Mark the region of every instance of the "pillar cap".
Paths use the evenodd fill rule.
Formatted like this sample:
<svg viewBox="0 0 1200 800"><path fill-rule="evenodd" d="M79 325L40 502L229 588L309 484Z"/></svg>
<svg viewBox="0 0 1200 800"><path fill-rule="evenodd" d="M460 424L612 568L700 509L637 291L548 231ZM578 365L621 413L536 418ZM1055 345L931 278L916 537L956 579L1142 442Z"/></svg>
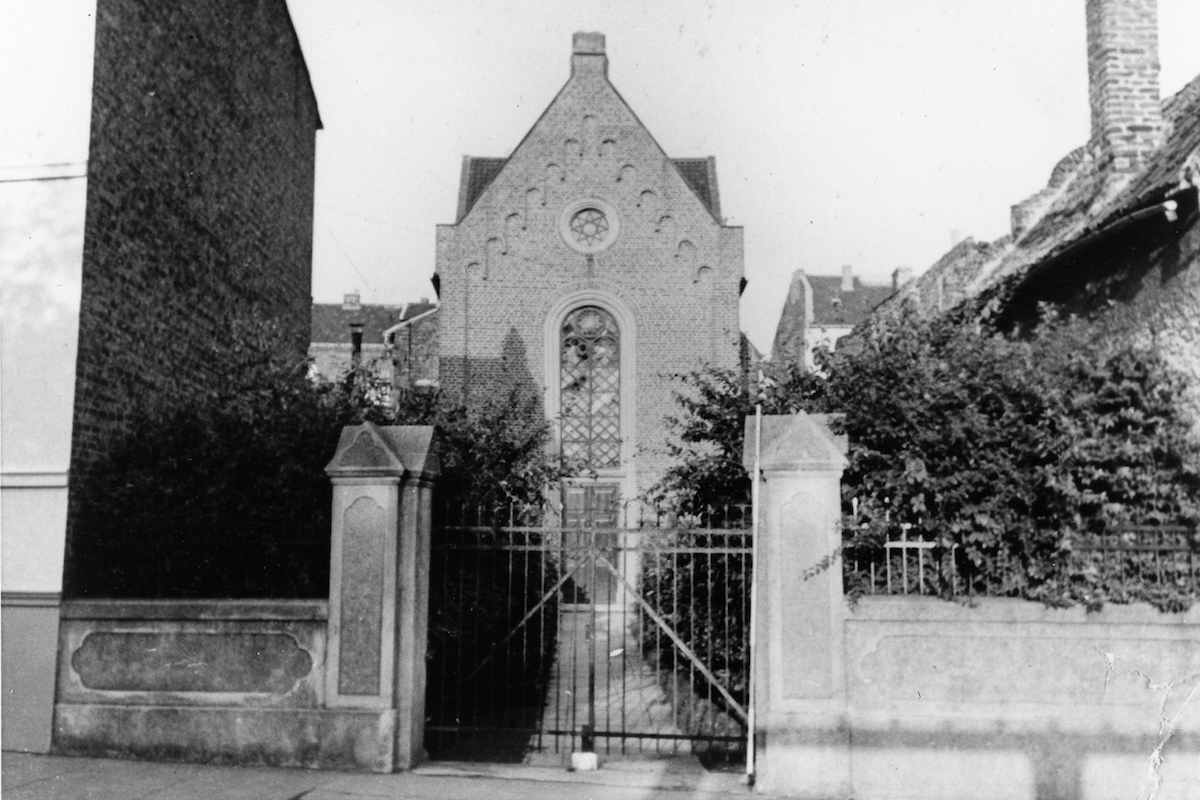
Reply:
<svg viewBox="0 0 1200 800"><path fill-rule="evenodd" d="M793 415L763 415L762 420L762 431L759 455L759 468L763 470L825 471L830 470L843 470L847 467L848 440L846 436L833 433L832 425L841 415L813 415L800 413ZM747 417L745 428L743 464L747 471L753 473L755 458L755 442L756 422L754 417Z"/></svg>
<svg viewBox="0 0 1200 800"><path fill-rule="evenodd" d="M440 465L437 453L436 435L432 426L381 426L367 422L363 424L343 427L333 458L325 468L325 473L331 477L381 477L411 475L431 478L440 474Z"/></svg>

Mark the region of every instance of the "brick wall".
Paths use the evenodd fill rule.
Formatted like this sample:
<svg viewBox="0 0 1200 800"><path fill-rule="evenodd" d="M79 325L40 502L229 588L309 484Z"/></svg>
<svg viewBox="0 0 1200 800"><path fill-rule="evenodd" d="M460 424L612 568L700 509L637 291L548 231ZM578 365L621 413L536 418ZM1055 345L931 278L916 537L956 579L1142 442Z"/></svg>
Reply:
<svg viewBox="0 0 1200 800"><path fill-rule="evenodd" d="M492 396L513 385L548 394L547 410L553 417L557 375L557 326L569 308L599 304L617 313L627 374L623 376L623 456L626 496L649 485L664 468L665 417L678 411L672 392L680 387L667 376L707 363L737 366L739 349L738 301L743 270L742 230L722 224L712 160L687 160L688 177L667 157L608 81L603 39L577 36L570 80L474 203L460 202L460 221L438 229L437 272L441 287L440 360L442 387L478 398ZM590 255L572 248L561 227L575 205L589 198L601 201L615 226L608 248ZM475 186L464 174L464 194ZM688 181L706 181L703 193Z"/></svg>
<svg viewBox="0 0 1200 800"><path fill-rule="evenodd" d="M77 484L140 404L174 397L182 387L205 386L228 343L230 318L249 315L277 320L301 357L307 348L309 331L315 132L321 126L306 67L284 1L159 3L148 0L98 0L71 481Z"/></svg>
<svg viewBox="0 0 1200 800"><path fill-rule="evenodd" d="M1125 175L1138 172L1158 146L1162 131L1162 120L1158 84L1159 63L1158 56L1157 0L1087 0L1089 91L1092 129L1091 141L1096 154L1099 168L1113 175Z"/></svg>

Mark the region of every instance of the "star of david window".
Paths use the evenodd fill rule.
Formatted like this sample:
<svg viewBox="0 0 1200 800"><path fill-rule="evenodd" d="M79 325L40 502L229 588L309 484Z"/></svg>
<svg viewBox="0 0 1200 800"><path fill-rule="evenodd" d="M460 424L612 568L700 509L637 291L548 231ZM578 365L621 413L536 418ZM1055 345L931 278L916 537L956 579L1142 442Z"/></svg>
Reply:
<svg viewBox="0 0 1200 800"><path fill-rule="evenodd" d="M572 312L565 319L561 330L560 375L561 446L564 459L573 464L593 468L618 466L620 462L619 333L615 320L608 312L596 307L583 307Z"/></svg>
<svg viewBox="0 0 1200 800"><path fill-rule="evenodd" d="M580 197L563 206L559 216L558 227L560 235L567 246L577 252L591 255L605 251L618 240L620 231L620 217L615 207L603 199L595 197Z"/></svg>
<svg viewBox="0 0 1200 800"><path fill-rule="evenodd" d="M576 242L588 248L596 247L605 241L609 232L609 226L607 218L604 212L596 208L583 208L574 214L570 221L570 229Z"/></svg>

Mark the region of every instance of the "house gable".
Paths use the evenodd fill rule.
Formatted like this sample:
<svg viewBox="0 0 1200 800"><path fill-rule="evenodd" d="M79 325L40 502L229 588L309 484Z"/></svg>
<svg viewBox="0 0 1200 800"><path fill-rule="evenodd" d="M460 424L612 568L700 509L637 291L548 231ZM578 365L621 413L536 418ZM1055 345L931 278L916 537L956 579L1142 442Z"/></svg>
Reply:
<svg viewBox="0 0 1200 800"><path fill-rule="evenodd" d="M602 35L576 34L571 77L508 158L464 157L456 224L473 226L476 217L491 218L499 206L520 219L522 232L563 194L592 194L620 208L636 210L651 225L679 223L668 211L674 208L689 216L700 209L708 213L710 230L721 227L719 199L714 158L670 159L609 81ZM697 231L692 227L685 231L674 230L682 236ZM511 232L504 231L506 247ZM598 42L582 39L598 36ZM538 203L530 205L531 193Z"/></svg>

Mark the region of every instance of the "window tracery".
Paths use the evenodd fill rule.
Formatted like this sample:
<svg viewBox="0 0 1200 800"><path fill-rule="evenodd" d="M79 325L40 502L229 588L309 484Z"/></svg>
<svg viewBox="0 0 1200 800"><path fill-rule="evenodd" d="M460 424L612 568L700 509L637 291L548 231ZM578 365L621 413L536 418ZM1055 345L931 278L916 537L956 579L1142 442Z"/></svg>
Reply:
<svg viewBox="0 0 1200 800"><path fill-rule="evenodd" d="M618 326L612 315L598 307L588 306L577 309L566 316L561 329L560 370L560 409L562 454L567 461L591 468L619 466L620 460L620 343Z"/></svg>

